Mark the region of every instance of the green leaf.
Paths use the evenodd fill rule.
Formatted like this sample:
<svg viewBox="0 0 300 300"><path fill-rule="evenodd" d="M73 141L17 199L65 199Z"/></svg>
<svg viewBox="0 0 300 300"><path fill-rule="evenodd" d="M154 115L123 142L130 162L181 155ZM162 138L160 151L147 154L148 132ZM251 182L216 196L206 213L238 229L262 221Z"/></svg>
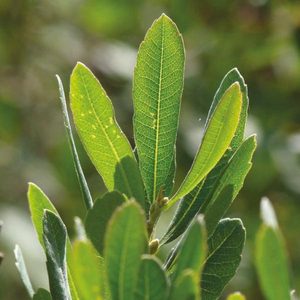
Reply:
<svg viewBox="0 0 300 300"><path fill-rule="evenodd" d="M127 139L116 122L114 110L111 102L100 83L88 68L81 63L77 63L71 76L71 85L70 89L71 107L76 127L80 138L91 160L102 177L109 191L116 190L126 194L128 197L132 197L139 201L142 206L144 206L144 192L141 178L135 158L130 145Z"/></svg>
<svg viewBox="0 0 300 300"><path fill-rule="evenodd" d="M138 204L132 201L128 201L115 211L110 221L105 234L105 241L104 256L106 271L108 278L112 299L113 300L121 300L134 299L134 293L138 278L138 273L142 254L144 254L146 250L147 242L146 221L143 213Z"/></svg>
<svg viewBox="0 0 300 300"><path fill-rule="evenodd" d="M36 230L40 244L45 249L43 237L43 220L44 210L48 210L54 213L59 216L57 211L47 196L43 192L39 187L32 183L29 183L28 195L28 199L31 215L32 221ZM69 283L73 300L79 300L76 288L74 284L72 276L73 272L70 268L71 262L71 244L69 239L67 236L67 262L69 271L68 276Z"/></svg>
<svg viewBox="0 0 300 300"><path fill-rule="evenodd" d="M290 290L289 271L286 251L282 235L277 223L276 215L271 204L267 198L263 198L261 205L261 212L263 219L263 223L258 232L256 240L256 265L260 283L263 292L267 300L286 300L290 299Z"/></svg>
<svg viewBox="0 0 300 300"><path fill-rule="evenodd" d="M243 186L245 178L249 171L252 165L251 160L256 147L256 136L251 136L245 140L227 162L223 162L222 167L222 171L217 171L218 175L215 179L213 183L207 184L207 180L203 182L203 186L200 185L180 201L178 208L165 235L163 237L161 243L166 243L170 242L182 234L196 214L200 212L205 215L205 222L209 237L212 234L219 221L224 215Z"/></svg>
<svg viewBox="0 0 300 300"><path fill-rule="evenodd" d="M245 296L239 292L235 292L235 293L229 295L226 299L227 300L246 300Z"/></svg>
<svg viewBox="0 0 300 300"><path fill-rule="evenodd" d="M33 298L33 300L52 300L51 295L48 291L42 288L38 289Z"/></svg>
<svg viewBox="0 0 300 300"><path fill-rule="evenodd" d="M173 190L174 185L175 181L176 165L176 147L174 147L174 154L173 161L172 161L168 176L166 179L164 190L164 196L169 197Z"/></svg>
<svg viewBox="0 0 300 300"><path fill-rule="evenodd" d="M167 208L171 206L181 198L193 190L199 183L215 166L224 154L230 144L238 125L242 102L242 96L239 84L240 83L236 82L227 89L219 103L218 103L208 124L201 144L194 160L192 167L178 190L168 203Z"/></svg>
<svg viewBox="0 0 300 300"><path fill-rule="evenodd" d="M157 258L153 256L148 255L144 255L142 259L139 273L139 277L137 286L135 294L135 300L163 300L167 299L169 291L169 283L166 274Z"/></svg>
<svg viewBox="0 0 300 300"><path fill-rule="evenodd" d="M198 217L191 225L186 234L179 244L179 250L175 252L177 252L176 261L175 265L173 269L172 277L172 282L175 282L185 270L189 269L195 271L198 275L198 281L200 281L200 277L202 267L206 257L206 232L204 223L202 217Z"/></svg>
<svg viewBox="0 0 300 300"><path fill-rule="evenodd" d="M164 13L160 18L156 20L148 31L139 49L134 75L133 91L134 109L134 134L138 152L140 168L149 200L153 203L161 188L164 188L173 159L172 155L176 139L182 91L183 87L184 63L185 58L184 49L182 38L175 24Z"/></svg>
<svg viewBox="0 0 300 300"><path fill-rule="evenodd" d="M169 300L200 300L199 280L198 282L199 277L197 273L197 272L194 271L189 269L183 272L172 287L171 294L169 298Z"/></svg>
<svg viewBox="0 0 300 300"><path fill-rule="evenodd" d="M80 240L75 242L73 246L73 258L74 280L79 292L80 299L85 300L95 299L96 300L102 300L101 291L101 286L103 279L103 262L89 241L84 241Z"/></svg>
<svg viewBox="0 0 300 300"><path fill-rule="evenodd" d="M91 241L98 252L103 256L104 242L104 237L106 230L108 222L116 208L122 205L125 201L124 196L118 192L115 191L106 193L103 197L97 199L93 207L87 214L85 222L85 228L88 236Z"/></svg>
<svg viewBox="0 0 300 300"><path fill-rule="evenodd" d="M64 119L65 126L67 134L68 139L70 146L72 154L76 172L80 187L85 205L86 205L87 209L89 209L93 206L93 202L88 185L83 172L77 151L75 143L73 136L71 124L69 118L64 90L62 82L59 76L57 74L56 77L58 82L60 97Z"/></svg>
<svg viewBox="0 0 300 300"><path fill-rule="evenodd" d="M51 293L53 300L72 300L69 288L67 277L66 251L67 235L66 227L58 216L49 210L45 210L43 218L43 235L46 255L47 261L47 267L49 280L49 284Z"/></svg>
<svg viewBox="0 0 300 300"><path fill-rule="evenodd" d="M15 263L21 277L23 283L31 299L33 297L34 293L34 291L28 274L27 270L22 253L21 248L18 246L20 245L16 245L14 250L15 260L16 258L16 263Z"/></svg>
<svg viewBox="0 0 300 300"><path fill-rule="evenodd" d="M242 95L242 105L239 122L237 129L233 138L230 145L233 150L238 148L242 142L244 138L244 134L247 118L247 114L249 102L247 85L246 85L242 76L239 72L237 68L234 68L227 73L223 79L214 97L214 99L210 108L207 119L206 123L207 125L217 105L226 91L234 82L238 82L240 86Z"/></svg>
<svg viewBox="0 0 300 300"><path fill-rule="evenodd" d="M202 299L209 300L214 300L218 298L227 284L235 274L241 259L241 255L244 245L246 232L240 219L222 219L219 223L213 235L208 241L208 256L203 270L201 283Z"/></svg>

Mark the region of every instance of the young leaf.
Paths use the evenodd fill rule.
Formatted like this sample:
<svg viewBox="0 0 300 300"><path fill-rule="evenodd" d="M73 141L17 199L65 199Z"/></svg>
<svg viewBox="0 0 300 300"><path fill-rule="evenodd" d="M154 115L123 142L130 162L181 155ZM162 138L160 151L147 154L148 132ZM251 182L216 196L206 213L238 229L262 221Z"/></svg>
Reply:
<svg viewBox="0 0 300 300"><path fill-rule="evenodd" d="M80 138L91 160L102 177L109 191L116 190L126 194L128 197L132 197L139 201L142 206L144 206L144 192L142 182L136 161L130 145L127 139L116 122L114 110L111 102L100 83L88 68L79 62L74 69L71 78L71 85L70 89L71 105L75 124Z"/></svg>
<svg viewBox="0 0 300 300"><path fill-rule="evenodd" d="M50 211L59 216L57 211L47 196L43 192L39 187L32 183L29 183L28 196L28 200L31 213L31 218L38 236L39 241L42 247L45 248L43 237L43 220L44 210ZM69 283L73 300L79 300L76 288L74 284L72 276L73 272L70 268L71 262L71 244L69 239L67 236L67 262L69 271L68 276Z"/></svg>
<svg viewBox="0 0 300 300"><path fill-rule="evenodd" d="M289 272L286 251L282 235L278 225L275 213L271 204L267 198L263 198L261 204L261 212L263 219L263 223L258 232L256 240L256 265L260 283L263 292L267 300L286 300L290 299L290 291Z"/></svg>
<svg viewBox="0 0 300 300"><path fill-rule="evenodd" d="M139 277L137 287L135 293L135 300L163 300L167 299L169 292L169 283L165 272L161 266L160 262L153 256L148 255L144 255L142 259L139 273Z"/></svg>
<svg viewBox="0 0 300 300"><path fill-rule="evenodd" d="M181 275L176 281L172 288L169 300L200 300L199 280L199 275L194 271L189 269L184 271Z"/></svg>
<svg viewBox="0 0 300 300"><path fill-rule="evenodd" d="M42 288L40 288L40 290L39 288L33 297L33 300L52 300L51 295L48 291Z"/></svg>
<svg viewBox="0 0 300 300"><path fill-rule="evenodd" d="M106 271L108 278L112 300L121 300L134 299L134 291L137 283L141 257L146 252L147 240L146 221L143 213L138 204L132 201L128 201L115 211L110 221L105 234L105 241L104 256Z"/></svg>
<svg viewBox="0 0 300 300"><path fill-rule="evenodd" d="M15 263L20 275L24 285L31 299L34 295L34 291L28 274L27 270L22 253L21 248L18 246L20 245L16 245L14 251L16 262L17 263Z"/></svg>
<svg viewBox="0 0 300 300"><path fill-rule="evenodd" d="M245 140L228 161L223 163L222 172L218 171L219 175L214 183L208 184L206 180L204 181L203 186L200 185L180 201L178 208L172 221L166 233L163 237L161 243L166 243L170 242L182 234L196 214L200 211L205 215L205 222L209 237L212 234L219 221L224 215L243 186L244 180L252 165L251 160L256 147L256 139L254 135Z"/></svg>
<svg viewBox="0 0 300 300"><path fill-rule="evenodd" d="M214 233L208 241L208 247L209 249L208 254L202 275L201 285L202 299L209 300L214 300L218 298L226 285L235 274L240 263L242 250L243 250L245 239L245 230L240 219L222 219L219 223Z"/></svg>
<svg viewBox="0 0 300 300"><path fill-rule="evenodd" d="M242 95L242 105L239 122L237 129L233 138L230 145L233 150L237 149L243 141L246 122L247 120L247 114L249 102L248 95L247 87L242 76L239 72L237 68L234 68L227 73L223 79L215 95L211 106L208 115L206 123L207 125L217 105L225 92L234 82L238 82L240 86Z"/></svg>
<svg viewBox="0 0 300 300"><path fill-rule="evenodd" d="M134 108L134 134L138 152L140 168L149 200L153 203L161 188L164 188L174 156L169 153L173 153L177 132L181 98L183 87L184 63L185 56L182 38L175 24L164 14L156 20L146 34L145 39L142 43L138 52L137 63L134 74L133 92Z"/></svg>
<svg viewBox="0 0 300 300"><path fill-rule="evenodd" d="M80 295L80 299L84 300L88 300L93 299L100 300L102 299L101 292L100 288L103 280L103 262L89 241L84 241L76 241L73 246L73 258L74 280L77 287Z"/></svg>
<svg viewBox="0 0 300 300"><path fill-rule="evenodd" d="M69 118L64 90L62 82L59 76L57 74L56 77L58 82L60 97L64 119L65 126L67 134L68 139L70 146L72 154L76 172L79 183L83 198L85 204L87 208L88 209L92 208L93 204L93 202L88 185L85 178L81 165L77 151L75 143L73 136L71 124Z"/></svg>
<svg viewBox="0 0 300 300"><path fill-rule="evenodd" d="M72 300L68 283L67 276L66 251L67 233L66 228L61 219L52 212L48 210L45 210L43 218L43 234L45 249L47 260L47 267L49 280L49 284L51 293L53 300Z"/></svg>
<svg viewBox="0 0 300 300"><path fill-rule="evenodd" d="M206 232L204 223L202 217L198 217L191 225L186 234L179 244L179 249L177 252L176 261L175 265L173 269L172 278L172 282L175 282L185 270L190 269L196 272L198 277L198 281L200 281L199 275L201 274L201 270L205 260L206 256Z"/></svg>
<svg viewBox="0 0 300 300"><path fill-rule="evenodd" d="M215 166L221 158L229 146L237 128L242 104L242 96L239 83L235 81L227 90L218 104L208 124L201 144L194 160L192 167L178 190L168 203L167 208L171 206L181 198L193 190L199 183Z"/></svg>
<svg viewBox="0 0 300 300"><path fill-rule="evenodd" d="M239 292L235 292L235 293L229 295L226 299L227 300L246 300L245 296Z"/></svg>
<svg viewBox="0 0 300 300"><path fill-rule="evenodd" d="M105 194L102 198L98 198L95 203L93 207L87 214L85 222L85 228L88 236L91 241L98 252L103 256L104 242L104 237L106 230L108 222L116 208L122 205L125 201L124 196L118 192L114 191L113 192L109 192Z"/></svg>

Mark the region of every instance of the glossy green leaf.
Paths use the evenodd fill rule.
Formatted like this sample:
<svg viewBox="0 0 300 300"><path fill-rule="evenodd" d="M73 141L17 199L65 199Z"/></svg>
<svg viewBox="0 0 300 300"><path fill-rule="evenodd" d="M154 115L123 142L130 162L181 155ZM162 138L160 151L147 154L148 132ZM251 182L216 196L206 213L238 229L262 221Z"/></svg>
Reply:
<svg viewBox="0 0 300 300"><path fill-rule="evenodd" d="M85 228L88 236L91 241L98 252L103 256L104 242L104 237L108 222L116 208L120 206L124 203L125 199L123 195L118 192L114 191L106 193L103 197L97 199L92 209L88 213L86 217L85 224Z"/></svg>
<svg viewBox="0 0 300 300"><path fill-rule="evenodd" d="M139 273L139 277L135 294L135 300L166 300L168 296L169 292L169 284L167 276L160 263L154 256L144 255L141 264Z"/></svg>
<svg viewBox="0 0 300 300"><path fill-rule="evenodd" d="M144 193L142 181L134 155L130 145L127 139L116 122L114 110L111 102L100 83L88 68L79 62L74 69L71 78L70 96L71 98L71 107L76 127L80 138L91 160L102 177L109 191L116 190L126 194L128 197L132 197L138 200L143 207L144 205Z"/></svg>
<svg viewBox="0 0 300 300"><path fill-rule="evenodd" d="M216 181L209 183L208 185L206 179L201 187L200 185L180 201L178 208L165 235L163 237L161 243L165 243L170 242L182 234L196 214L200 211L205 215L205 222L209 237L212 234L219 221L224 215L243 186L245 178L249 171L252 165L251 160L256 147L256 139L254 135L245 140L228 161L223 163L221 172L217 171L219 175L215 177Z"/></svg>
<svg viewBox="0 0 300 300"><path fill-rule="evenodd" d="M235 293L229 295L226 299L227 300L246 300L245 296L239 292L235 292Z"/></svg>
<svg viewBox="0 0 300 300"><path fill-rule="evenodd" d="M33 183L29 183L28 195L28 199L31 215L32 220L40 242L41 246L45 249L43 237L43 220L44 210L48 210L54 213L58 216L60 216L54 206L49 199L41 189ZM76 288L73 281L72 276L72 270L70 269L71 261L70 263L71 257L71 244L69 239L67 236L67 262L69 270L68 274L68 278L72 296L72 300L79 300Z"/></svg>
<svg viewBox="0 0 300 300"><path fill-rule="evenodd" d="M195 157L192 167L178 190L170 200L167 206L168 207L172 206L178 200L193 190L200 182L215 166L224 154L229 146L237 128L242 104L242 96L239 84L237 81L227 89L219 103L218 103L208 124L198 151Z"/></svg>
<svg viewBox="0 0 300 300"><path fill-rule="evenodd" d="M290 300L290 286L287 256L283 238L280 230L278 226L276 216L272 206L268 199L264 198L261 203L261 212L263 219L263 223L258 232L256 240L256 265L260 283L263 292L267 300Z"/></svg>
<svg viewBox="0 0 300 300"><path fill-rule="evenodd" d="M46 290L42 288L38 289L33 298L33 300L52 300L51 294Z"/></svg>
<svg viewBox="0 0 300 300"><path fill-rule="evenodd" d="M75 242L73 246L73 258L74 280L78 290L79 295L81 300L88 300L92 299L97 300L102 300L101 291L101 285L103 281L103 262L94 248L90 242L81 240Z"/></svg>
<svg viewBox="0 0 300 300"><path fill-rule="evenodd" d="M77 151L75 143L73 136L71 124L69 118L64 90L62 82L59 76L57 74L56 77L58 82L60 97L64 119L65 128L66 128L67 135L71 150L75 167L76 172L78 179L84 202L87 208L88 209L89 209L93 206L93 202L88 185L83 172Z"/></svg>
<svg viewBox="0 0 300 300"><path fill-rule="evenodd" d="M247 114L249 102L248 95L247 86L245 83L243 78L236 67L227 73L223 79L214 97L214 99L210 108L207 119L206 123L207 125L217 105L226 91L234 82L238 82L240 86L242 95L242 105L239 122L236 132L231 142L231 148L234 150L238 148L242 142L244 138L244 134L247 118Z"/></svg>
<svg viewBox="0 0 300 300"><path fill-rule="evenodd" d="M208 241L208 256L206 260L202 274L201 287L202 295L202 299L209 300L214 300L218 298L227 284L235 274L239 265L241 260L241 256L244 245L246 232L240 219L222 219L219 223L214 233Z"/></svg>
<svg viewBox="0 0 300 300"><path fill-rule="evenodd" d="M67 234L66 227L58 216L49 210L45 210L43 218L43 235L46 255L47 261L47 268L49 280L49 284L51 293L53 300L72 300L68 283L67 276L66 250L67 238Z"/></svg>
<svg viewBox="0 0 300 300"><path fill-rule="evenodd" d="M138 54L137 63L134 74L133 92L134 108L134 134L138 152L140 168L149 200L153 203L161 188L164 188L173 159L172 155L176 139L181 99L183 87L184 63L185 56L182 38L175 24L164 14L156 20L148 31L140 47Z"/></svg>
<svg viewBox="0 0 300 300"><path fill-rule="evenodd" d="M16 245L14 250L15 260L16 258L16 263L15 263L21 277L23 283L31 299L33 297L34 293L34 291L28 274L27 270L22 253L21 248L18 246L20 245Z"/></svg>
<svg viewBox="0 0 300 300"><path fill-rule="evenodd" d="M195 271L198 275L198 281L200 281L201 270L205 260L207 247L206 242L206 231L202 215L192 223L186 234L180 242L179 245L179 250L175 252L177 252L176 261L172 274L172 282L176 282L176 281L185 270L189 269Z"/></svg>
<svg viewBox="0 0 300 300"><path fill-rule="evenodd" d="M105 234L105 241L104 256L106 271L110 288L112 300L121 300L134 299L134 293L138 278L138 273L142 254L146 253L147 243L146 221L143 212L137 203L132 201L128 201L115 211L110 221Z"/></svg>
<svg viewBox="0 0 300 300"><path fill-rule="evenodd" d="M184 271L181 275L176 281L172 288L169 300L200 300L199 280L198 282L199 277L197 273L197 272L194 271L189 269Z"/></svg>

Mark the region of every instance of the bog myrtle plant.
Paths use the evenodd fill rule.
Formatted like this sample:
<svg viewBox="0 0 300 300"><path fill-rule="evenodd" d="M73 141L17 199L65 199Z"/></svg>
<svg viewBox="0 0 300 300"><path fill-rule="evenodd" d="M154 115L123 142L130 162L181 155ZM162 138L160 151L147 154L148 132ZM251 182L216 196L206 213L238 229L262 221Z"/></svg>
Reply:
<svg viewBox="0 0 300 300"><path fill-rule="evenodd" d="M50 290L40 289L35 291L30 282L20 247L15 247L16 264L29 295L32 299L75 300L133 300L146 299L151 300L218 299L227 284L235 274L240 262L245 239L245 229L240 219L223 217L240 190L251 167L251 160L256 147L255 135L244 137L248 105L247 86L237 69L233 69L226 74L215 95L206 120L203 137L189 172L177 190L173 189L176 166L176 140L183 85L185 56L183 40L175 24L166 15L162 15L151 26L139 48L133 81L133 104L134 108L133 125L136 152L131 146L117 122L111 101L98 80L84 64L78 63L73 70L70 81L70 105L77 132L88 155L106 185L107 191L101 198L93 199L83 172L73 136L63 85L57 75L65 125L83 198L87 211L84 221L76 220L79 236L71 243L65 226L56 209L40 188L33 183L29 183L28 198L32 219L39 241L45 252ZM258 236L260 246L257 251L257 263L261 277L273 275L262 266L269 242L268 237L272 233L274 239L278 231L272 222L266 221ZM176 204L177 208L169 225L161 236L157 236L155 228L160 216ZM176 240L175 245L163 262L157 255L160 248ZM270 295L268 299L288 299L289 291L280 297ZM262 285L265 292L274 283L267 280ZM228 299L245 299L239 293L230 295Z"/></svg>

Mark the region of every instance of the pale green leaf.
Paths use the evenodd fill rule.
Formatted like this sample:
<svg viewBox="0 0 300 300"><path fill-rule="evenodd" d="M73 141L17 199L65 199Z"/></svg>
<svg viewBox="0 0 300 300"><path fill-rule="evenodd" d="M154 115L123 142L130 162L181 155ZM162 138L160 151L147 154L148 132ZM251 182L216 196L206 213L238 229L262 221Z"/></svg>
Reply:
<svg viewBox="0 0 300 300"><path fill-rule="evenodd" d="M73 246L73 259L74 281L77 287L79 295L81 300L102 300L101 291L101 285L104 280L103 277L103 261L89 241L85 240L81 240L75 242Z"/></svg>
<svg viewBox="0 0 300 300"><path fill-rule="evenodd" d="M183 272L172 287L171 292L169 299L170 300L200 300L199 278L198 274L194 271L189 269Z"/></svg>
<svg viewBox="0 0 300 300"><path fill-rule="evenodd" d="M116 208L124 203L125 199L123 195L118 192L114 191L106 193L103 197L97 199L92 209L88 213L86 217L85 224L86 231L89 238L98 252L103 256L104 242L104 237L108 222Z"/></svg>
<svg viewBox="0 0 300 300"><path fill-rule="evenodd" d="M47 266L49 282L50 289L53 300L72 300L68 283L67 276L66 249L67 238L67 234L66 227L58 216L49 210L45 210L43 218L43 236L44 240L45 250L47 261Z"/></svg>
<svg viewBox="0 0 300 300"><path fill-rule="evenodd" d="M169 283L166 274L157 258L153 256L148 255L144 255L142 259L139 273L139 277L137 287L135 293L135 300L166 300L168 296L169 292Z"/></svg>
<svg viewBox="0 0 300 300"><path fill-rule="evenodd" d="M33 298L33 300L52 300L51 294L46 290L41 288L39 289L38 289Z"/></svg>
<svg viewBox="0 0 300 300"><path fill-rule="evenodd" d="M80 187L85 205L86 205L87 209L89 209L93 206L93 202L88 185L83 172L77 151L75 143L73 136L71 124L69 118L64 90L62 82L59 76L57 74L56 77L58 82L60 97L64 119L64 122L68 139L70 146L72 154L76 172Z"/></svg>
<svg viewBox="0 0 300 300"><path fill-rule="evenodd" d="M139 201L142 206L144 206L144 193L142 181L134 155L130 145L127 139L116 122L114 110L111 102L100 83L88 68L79 62L72 72L71 79L70 95L71 99L71 107L76 127L80 138L91 160L102 177L109 191L116 190L126 194L128 197L132 197Z"/></svg>
<svg viewBox="0 0 300 300"><path fill-rule="evenodd" d="M239 84L240 83L236 82L227 89L222 98L217 105L211 118L208 124L198 151L195 157L192 167L178 190L168 203L167 207L171 206L178 200L193 190L200 182L215 166L224 154L229 146L237 128L242 104L242 96Z"/></svg>
<svg viewBox="0 0 300 300"><path fill-rule="evenodd" d="M134 108L134 134L138 152L140 168L149 200L153 203L161 188L164 188L173 159L172 155L176 139L181 99L183 87L184 63L185 56L182 38L175 24L164 14L156 20L148 31L140 47L138 54L137 63L134 74L133 92Z"/></svg>
<svg viewBox="0 0 300 300"><path fill-rule="evenodd" d="M104 256L106 271L110 288L112 300L123 300L134 299L134 293L138 278L138 273L141 261L141 256L146 252L147 244L147 240L146 221L143 212L137 203L132 201L128 201L116 210L109 222L105 235L105 241Z"/></svg>
<svg viewBox="0 0 300 300"><path fill-rule="evenodd" d="M21 248L18 246L20 245L16 245L14 250L15 260L16 258L16 263L15 263L21 277L23 283L31 299L34 295L34 291L28 274L27 270L22 253Z"/></svg>
<svg viewBox="0 0 300 300"><path fill-rule="evenodd" d="M43 237L43 220L44 210L48 210L54 213L58 216L60 216L54 206L49 199L41 189L33 183L29 183L29 187L27 197L28 195L28 199L31 215L32 221L38 236L39 241L42 247L45 249ZM77 292L72 277L72 270L70 269L71 261L71 244L69 239L67 236L67 262L69 271L68 276L69 283L73 300L79 300Z"/></svg>
<svg viewBox="0 0 300 300"><path fill-rule="evenodd" d="M239 265L241 260L241 256L244 245L246 232L240 219L225 219L220 221L214 233L208 241L208 255L202 274L201 287L202 295L202 299L209 300L213 300L218 299L224 288L235 274Z"/></svg>
<svg viewBox="0 0 300 300"><path fill-rule="evenodd" d="M272 206L268 199L264 198L261 204L261 213L264 221L259 230L256 239L256 264L260 285L267 300L290 300L290 290L289 271L286 251L283 238L280 230L278 226L276 216Z"/></svg>
<svg viewBox="0 0 300 300"><path fill-rule="evenodd" d="M227 300L246 300L246 297L242 294L240 292L236 292L234 293L229 295L226 299Z"/></svg>

